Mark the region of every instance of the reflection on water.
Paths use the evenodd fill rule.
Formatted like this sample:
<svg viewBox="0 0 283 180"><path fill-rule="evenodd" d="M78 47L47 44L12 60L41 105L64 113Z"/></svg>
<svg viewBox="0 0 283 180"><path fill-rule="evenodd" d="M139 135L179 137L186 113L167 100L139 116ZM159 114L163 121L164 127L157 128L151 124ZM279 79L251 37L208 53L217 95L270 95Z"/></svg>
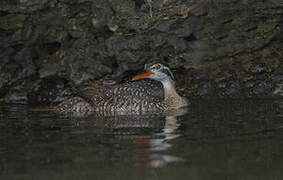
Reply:
<svg viewBox="0 0 283 180"><path fill-rule="evenodd" d="M156 114L137 116L98 116L94 115L86 118L62 117L50 112L34 110L32 107L5 105L0 106L0 179L146 179L258 179L281 179L283 175L282 169L283 161L282 153L283 149L283 101L276 100L203 100L201 101L194 101L186 114L182 113L161 115Z"/></svg>

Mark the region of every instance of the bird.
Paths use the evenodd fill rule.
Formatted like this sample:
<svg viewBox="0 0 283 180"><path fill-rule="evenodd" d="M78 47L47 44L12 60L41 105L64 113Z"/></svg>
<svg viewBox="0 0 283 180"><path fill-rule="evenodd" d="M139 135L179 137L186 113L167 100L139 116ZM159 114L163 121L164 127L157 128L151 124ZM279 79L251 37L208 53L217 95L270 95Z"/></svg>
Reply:
<svg viewBox="0 0 283 180"><path fill-rule="evenodd" d="M189 101L184 97L180 96L176 91L175 86L175 79L173 74L168 67L160 63L156 63L151 65L146 64L145 67L146 72L133 77L131 82L110 86L100 86L92 84L79 91L76 95L62 102L54 108L57 112L64 113L79 113L90 114L96 112L96 113L113 114L137 114L147 112L163 112L174 109L178 109L189 105ZM155 82L159 82L159 84Z"/></svg>

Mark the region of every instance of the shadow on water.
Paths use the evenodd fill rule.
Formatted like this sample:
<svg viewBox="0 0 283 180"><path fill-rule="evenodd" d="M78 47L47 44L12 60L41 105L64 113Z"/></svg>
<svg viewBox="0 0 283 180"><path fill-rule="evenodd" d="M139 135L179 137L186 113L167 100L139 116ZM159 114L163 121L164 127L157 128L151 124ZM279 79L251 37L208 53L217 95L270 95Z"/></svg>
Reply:
<svg viewBox="0 0 283 180"><path fill-rule="evenodd" d="M282 170L283 160L282 156L283 146L283 102L274 100L201 100L194 101L186 113L174 114L170 113L165 115L153 114L130 116L101 116L95 115L84 118L78 118L62 117L47 111L34 111L31 107L23 106L6 105L0 106L0 179L7 179L174 179L263 179L281 179L283 175Z"/></svg>

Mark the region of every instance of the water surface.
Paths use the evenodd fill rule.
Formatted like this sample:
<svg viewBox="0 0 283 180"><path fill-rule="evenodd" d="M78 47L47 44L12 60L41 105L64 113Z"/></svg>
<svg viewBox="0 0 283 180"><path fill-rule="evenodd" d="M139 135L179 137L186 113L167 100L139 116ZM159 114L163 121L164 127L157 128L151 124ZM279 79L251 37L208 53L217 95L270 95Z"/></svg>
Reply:
<svg viewBox="0 0 283 180"><path fill-rule="evenodd" d="M177 116L173 114L166 115L156 115L103 117L94 115L86 118L65 117L33 107L21 105L0 105L0 179L42 180L57 179L63 180L84 179L195 179L283 179L283 159L282 155L283 149L283 101L277 100L199 100L193 102L186 114Z"/></svg>

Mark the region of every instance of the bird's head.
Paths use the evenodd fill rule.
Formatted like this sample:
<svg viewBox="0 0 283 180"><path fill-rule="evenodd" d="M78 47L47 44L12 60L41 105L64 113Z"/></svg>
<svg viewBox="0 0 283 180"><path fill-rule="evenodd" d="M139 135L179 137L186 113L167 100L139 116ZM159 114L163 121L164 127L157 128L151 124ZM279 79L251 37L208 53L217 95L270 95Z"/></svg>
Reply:
<svg viewBox="0 0 283 180"><path fill-rule="evenodd" d="M135 76L132 80L138 80L142 79L147 78L155 80L162 82L168 80L174 80L174 78L173 74L169 68L159 63L155 63L157 64L149 65L151 66L145 65L145 67L146 73Z"/></svg>

